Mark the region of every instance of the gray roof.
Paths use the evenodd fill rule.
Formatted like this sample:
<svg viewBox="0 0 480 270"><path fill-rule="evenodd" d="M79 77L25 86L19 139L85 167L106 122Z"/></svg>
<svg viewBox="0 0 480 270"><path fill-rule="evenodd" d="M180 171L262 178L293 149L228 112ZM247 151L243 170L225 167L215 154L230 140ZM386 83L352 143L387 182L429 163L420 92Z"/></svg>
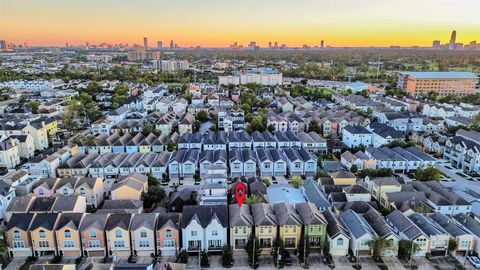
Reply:
<svg viewBox="0 0 480 270"><path fill-rule="evenodd" d="M107 220L109 215L108 214L94 213L92 214L86 214L81 223L80 228L82 231L91 228L89 227L94 227L98 229L103 231L105 228Z"/></svg>
<svg viewBox="0 0 480 270"><path fill-rule="evenodd" d="M128 231L130 227L131 215L132 214L111 214L108 218L105 228L105 231L109 231L118 227Z"/></svg>
<svg viewBox="0 0 480 270"><path fill-rule="evenodd" d="M429 217L452 236L456 237L464 235L469 234L466 230L464 230L462 226L461 226L455 222L449 217L440 213L434 213Z"/></svg>
<svg viewBox="0 0 480 270"><path fill-rule="evenodd" d="M82 219L84 215L83 213L62 213L59 218L55 229L58 230L68 225L77 230L81 227L80 226Z"/></svg>
<svg viewBox="0 0 480 270"><path fill-rule="evenodd" d="M176 213L173 212L169 213L163 213L158 215L157 223L156 228L158 230L160 229L167 224L172 227L175 228L179 229L180 227L180 218L181 214L180 213Z"/></svg>
<svg viewBox="0 0 480 270"><path fill-rule="evenodd" d="M301 203L296 205L295 207L297 211L301 218L304 225L320 225L325 224L327 223L324 217L313 203L307 203L309 202L305 203Z"/></svg>
<svg viewBox="0 0 480 270"><path fill-rule="evenodd" d="M31 231L41 227L48 230L53 230L59 214L55 213L39 213L37 214L36 214L30 226Z"/></svg>
<svg viewBox="0 0 480 270"><path fill-rule="evenodd" d="M317 183L313 179L305 180L302 190L304 194L308 201L315 204L317 208L321 209L322 208L330 208L331 206L330 202L326 199L326 197L322 191L320 189Z"/></svg>
<svg viewBox="0 0 480 270"><path fill-rule="evenodd" d="M386 218L389 224L391 224L394 228L400 232L401 232L410 240L412 240L422 235L425 235L420 228L419 228L408 218L402 213L398 210L394 210L394 211L387 215Z"/></svg>
<svg viewBox="0 0 480 270"><path fill-rule="evenodd" d="M142 227L153 230L155 229L156 217L158 215L151 213L142 213L138 214L134 214L132 218L131 223L130 230L136 230Z"/></svg>
<svg viewBox="0 0 480 270"><path fill-rule="evenodd" d="M476 235L478 237L480 237L480 223L473 218L463 213L461 213L454 216L455 220L461 224L462 225L469 231Z"/></svg>
<svg viewBox="0 0 480 270"><path fill-rule="evenodd" d="M255 226L263 226L268 225L277 226L278 224L277 218L272 208L269 204L263 203L257 203L252 205L252 212L254 220Z"/></svg>
<svg viewBox="0 0 480 270"><path fill-rule="evenodd" d="M342 234L348 237L349 237L349 233L347 230L340 221L338 216L336 214L329 210L327 210L322 213L325 218L327 222L327 234L328 234L331 239L339 234Z"/></svg>
<svg viewBox="0 0 480 270"><path fill-rule="evenodd" d="M17 228L26 231L28 230L32 221L34 214L30 213L22 213L18 214L14 213L11 217L9 221L6 226L7 231L13 228Z"/></svg>
<svg viewBox="0 0 480 270"><path fill-rule="evenodd" d="M408 216L408 218L413 222L426 234L431 237L434 236L439 235L443 235L448 234L444 229L428 217L420 214L418 213L414 213Z"/></svg>
<svg viewBox="0 0 480 270"><path fill-rule="evenodd" d="M224 228L228 227L228 220L227 207L223 205L205 206L207 205L186 205L183 209L181 220L181 225L182 229L186 227L195 218L203 228L206 228L212 219L217 219L218 221Z"/></svg>
<svg viewBox="0 0 480 270"><path fill-rule="evenodd" d="M385 220L383 216L377 211L372 208L362 216L367 221L371 228L375 231L377 235L382 237L386 237L390 235L396 235L393 230L388 224Z"/></svg>
<svg viewBox="0 0 480 270"><path fill-rule="evenodd" d="M273 206L273 210L277 217L278 222L279 226L292 225L302 225L302 221L300 216L299 215L295 210L294 206L292 204L282 203L278 203L274 205Z"/></svg>
<svg viewBox="0 0 480 270"><path fill-rule="evenodd" d="M56 212L73 211L77 205L78 200L81 199L85 200L83 196L71 194L71 195L66 196L60 195L56 195L58 196L53 206L52 212Z"/></svg>
<svg viewBox="0 0 480 270"><path fill-rule="evenodd" d="M374 231L372 229L368 224L363 218L363 217L353 211L353 210L350 209L340 214L340 219L344 225L349 231L352 236L353 236L357 239L367 234L375 235Z"/></svg>
<svg viewBox="0 0 480 270"><path fill-rule="evenodd" d="M229 215L230 225L231 227L240 226L246 226L250 227L254 225L253 218L253 217L250 210L250 206L245 204L242 205L242 207L239 207L238 204L233 204L229 205Z"/></svg>

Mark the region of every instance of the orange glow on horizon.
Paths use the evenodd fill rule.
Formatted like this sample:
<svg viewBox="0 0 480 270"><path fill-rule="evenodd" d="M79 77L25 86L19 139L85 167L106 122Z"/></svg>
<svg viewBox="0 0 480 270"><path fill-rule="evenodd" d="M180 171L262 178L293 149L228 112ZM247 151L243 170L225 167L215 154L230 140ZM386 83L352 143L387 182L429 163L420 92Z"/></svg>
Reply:
<svg viewBox="0 0 480 270"><path fill-rule="evenodd" d="M57 45L62 46L67 42L71 44L98 44L102 42L116 44L143 44L143 36L148 37L150 46L154 47L159 39L167 47L171 39L182 47L198 46L207 47L226 47L236 41L245 46L252 40L264 48L271 41L298 47L303 45L318 46L323 39L326 45L335 46L388 46L392 45L405 46L431 46L432 40L439 40L443 43L448 43L452 29L457 31L457 42L467 43L474 40L480 41L480 0L459 0L455 1L441 0L317 0L244 0L240 1L218 0L180 0L176 1L152 0L35 0L0 0L0 38L15 43L26 43L30 45Z"/></svg>

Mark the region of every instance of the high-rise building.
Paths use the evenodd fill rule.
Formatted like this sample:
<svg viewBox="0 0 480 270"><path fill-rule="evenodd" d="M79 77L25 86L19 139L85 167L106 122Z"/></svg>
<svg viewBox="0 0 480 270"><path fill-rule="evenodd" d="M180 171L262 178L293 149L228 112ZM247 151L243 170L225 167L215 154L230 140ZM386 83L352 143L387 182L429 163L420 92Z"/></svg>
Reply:
<svg viewBox="0 0 480 270"><path fill-rule="evenodd" d="M449 44L449 49L453 50L454 48L455 50L456 38L456 31L454 30L451 35L450 41Z"/></svg>
<svg viewBox="0 0 480 270"><path fill-rule="evenodd" d="M147 37L144 37L143 39L144 49L147 50L148 50L148 41Z"/></svg>
<svg viewBox="0 0 480 270"><path fill-rule="evenodd" d="M152 63L155 69L159 69L163 71L168 71L172 72L174 71L188 69L189 67L189 63L188 61L180 60L153 60Z"/></svg>
<svg viewBox="0 0 480 270"><path fill-rule="evenodd" d="M320 44L320 48L324 48L324 40L321 40Z"/></svg>
<svg viewBox="0 0 480 270"><path fill-rule="evenodd" d="M268 48L271 49L272 49L272 42L269 42L268 44Z"/></svg>
<svg viewBox="0 0 480 270"><path fill-rule="evenodd" d="M170 49L173 49L175 46L174 42L175 41L171 40L170 45Z"/></svg>
<svg viewBox="0 0 480 270"><path fill-rule="evenodd" d="M251 41L248 45L248 50L256 51L260 49L260 48L256 43L255 41Z"/></svg>
<svg viewBox="0 0 480 270"><path fill-rule="evenodd" d="M432 48L435 49L439 49L441 48L441 44L439 40L434 40L432 43Z"/></svg>
<svg viewBox="0 0 480 270"><path fill-rule="evenodd" d="M274 49L278 49L278 42L275 42L274 45Z"/></svg>
<svg viewBox="0 0 480 270"><path fill-rule="evenodd" d="M163 48L163 42L161 41L157 41L157 48L159 49Z"/></svg>
<svg viewBox="0 0 480 270"><path fill-rule="evenodd" d="M0 40L0 50L6 50L7 48L7 42L4 40Z"/></svg>

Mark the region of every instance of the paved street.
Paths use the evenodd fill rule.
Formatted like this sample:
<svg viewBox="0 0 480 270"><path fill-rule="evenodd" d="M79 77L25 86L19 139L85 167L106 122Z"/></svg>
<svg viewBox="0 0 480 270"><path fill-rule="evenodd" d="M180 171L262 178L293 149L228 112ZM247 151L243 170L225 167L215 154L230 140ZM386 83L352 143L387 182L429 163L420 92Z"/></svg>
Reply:
<svg viewBox="0 0 480 270"><path fill-rule="evenodd" d="M441 183L446 186L458 190L465 190L467 187L477 192L480 192L480 181L474 181L476 180L470 181L456 173L462 173L462 171L458 169L453 168L450 163L443 160L439 158L439 162L434 167L438 169L453 180L449 182L447 181L442 181Z"/></svg>

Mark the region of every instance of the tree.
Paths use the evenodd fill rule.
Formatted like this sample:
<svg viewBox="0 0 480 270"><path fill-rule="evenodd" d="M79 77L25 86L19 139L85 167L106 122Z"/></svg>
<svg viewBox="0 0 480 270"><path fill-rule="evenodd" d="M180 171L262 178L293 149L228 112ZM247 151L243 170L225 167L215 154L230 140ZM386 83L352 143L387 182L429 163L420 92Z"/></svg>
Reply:
<svg viewBox="0 0 480 270"><path fill-rule="evenodd" d="M305 231L303 231L300 238L297 251L300 262L308 264L308 258L310 251L310 241L306 240Z"/></svg>
<svg viewBox="0 0 480 270"><path fill-rule="evenodd" d="M299 176L293 176L290 182L290 183L293 187L298 188L302 185L303 185L303 179Z"/></svg>
<svg viewBox="0 0 480 270"><path fill-rule="evenodd" d="M369 246L372 251L372 255L374 259L374 260L378 261L380 260L383 253L388 250L392 248L392 243L387 239L383 237L378 236L373 238L368 243Z"/></svg>
<svg viewBox="0 0 480 270"><path fill-rule="evenodd" d="M454 238L450 238L448 244L448 250L450 253L456 250L458 246L458 243L456 239Z"/></svg>
<svg viewBox="0 0 480 270"><path fill-rule="evenodd" d="M262 182L267 186L265 187L269 187L271 184L270 178L266 177L263 177L262 180Z"/></svg>
<svg viewBox="0 0 480 270"><path fill-rule="evenodd" d="M271 125L268 125L267 130L272 133L275 132L275 128L276 129L274 125L273 124L269 124Z"/></svg>
<svg viewBox="0 0 480 270"><path fill-rule="evenodd" d="M182 249L179 254L177 260L178 263L186 264L188 261L188 252L184 249Z"/></svg>
<svg viewBox="0 0 480 270"><path fill-rule="evenodd" d="M164 189L159 185L155 185L149 187L147 192L142 193L142 201L143 199L145 205L147 206L151 206L162 201L166 195Z"/></svg>
<svg viewBox="0 0 480 270"><path fill-rule="evenodd" d="M317 120L313 119L312 119L309 124L308 127L308 131L311 132L316 132L318 134L322 134L322 131L320 126Z"/></svg>
<svg viewBox="0 0 480 270"><path fill-rule="evenodd" d="M414 175L414 176L416 180L425 182L426 181L439 181L442 175L441 171L440 171L432 166L430 165L424 168L418 168Z"/></svg>
<svg viewBox="0 0 480 270"><path fill-rule="evenodd" d="M262 116L258 115L253 117L247 128L247 132L251 133L256 130L261 132L265 131L265 125Z"/></svg>
<svg viewBox="0 0 480 270"><path fill-rule="evenodd" d="M27 99L25 95L21 95L18 100L18 103L22 104L26 102L26 98Z"/></svg>
<svg viewBox="0 0 480 270"><path fill-rule="evenodd" d="M204 249L201 253L200 258L200 263L201 267L208 267L210 266L209 261L209 255L207 251L205 250Z"/></svg>
<svg viewBox="0 0 480 270"><path fill-rule="evenodd" d="M118 84L114 89L112 96L112 106L113 108L117 108L123 104L128 98L129 94L129 90L127 85L125 84Z"/></svg>
<svg viewBox="0 0 480 270"><path fill-rule="evenodd" d="M148 136L151 132L152 133L157 136L161 135L161 130L157 130L153 124L149 123L147 124L146 124L144 128L143 128L141 132L144 136Z"/></svg>
<svg viewBox="0 0 480 270"><path fill-rule="evenodd" d="M93 81L89 83L85 89L85 92L91 95L97 94L103 92L103 88L95 81Z"/></svg>
<svg viewBox="0 0 480 270"><path fill-rule="evenodd" d="M167 144L167 151L170 152L175 151L175 150L177 146L176 144L171 141Z"/></svg>
<svg viewBox="0 0 480 270"><path fill-rule="evenodd" d="M202 123L203 123L209 120L209 116L207 112L202 110L202 111L197 112L196 116L196 120L201 122Z"/></svg>
<svg viewBox="0 0 480 270"><path fill-rule="evenodd" d="M358 170L358 169L357 165L353 164L350 169L350 170L352 173L356 173Z"/></svg>
<svg viewBox="0 0 480 270"><path fill-rule="evenodd" d="M275 238L272 244L272 247L271 254L273 258L274 264L278 268L282 268L283 266L283 259L282 261L280 257L280 261L278 261L279 255L284 254L284 244L282 240L278 237L276 238Z"/></svg>
<svg viewBox="0 0 480 270"><path fill-rule="evenodd" d="M233 258L233 253L229 245L224 245L222 249L222 263L223 267L230 267L232 266L234 261Z"/></svg>
<svg viewBox="0 0 480 270"><path fill-rule="evenodd" d="M258 203L262 203L264 202L263 198L255 194L247 196L246 195L244 202L248 205L252 205Z"/></svg>
<svg viewBox="0 0 480 270"><path fill-rule="evenodd" d="M420 247L415 242L408 240L400 240L398 244L398 257L402 259L406 260L410 259L411 255L417 253L420 249ZM412 246L413 244L413 248Z"/></svg>
<svg viewBox="0 0 480 270"><path fill-rule="evenodd" d="M247 253L248 257L249 265L253 268L257 268L258 266L258 259L261 252L260 244L258 238L257 238L251 233L249 237L245 246L245 249Z"/></svg>
<svg viewBox="0 0 480 270"><path fill-rule="evenodd" d="M27 105L27 107L31 110L35 112L37 111L40 105L40 102L37 100L32 100L34 101L30 101Z"/></svg>

